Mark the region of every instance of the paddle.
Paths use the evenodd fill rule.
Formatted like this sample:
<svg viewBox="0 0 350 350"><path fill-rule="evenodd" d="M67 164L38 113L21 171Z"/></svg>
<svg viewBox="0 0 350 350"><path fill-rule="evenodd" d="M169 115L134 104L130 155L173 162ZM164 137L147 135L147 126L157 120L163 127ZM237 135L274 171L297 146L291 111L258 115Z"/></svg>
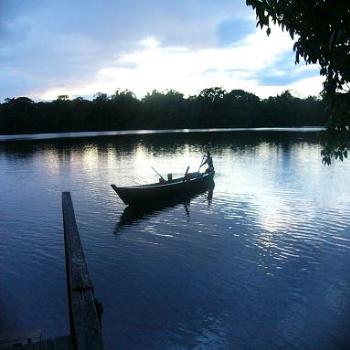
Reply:
<svg viewBox="0 0 350 350"><path fill-rule="evenodd" d="M186 177L188 173L190 166L188 166L186 170L185 174L183 178L183 182L186 181Z"/></svg>
<svg viewBox="0 0 350 350"><path fill-rule="evenodd" d="M200 169L203 161L205 157L205 155L203 155L200 165L198 169L198 172L200 172Z"/></svg>
<svg viewBox="0 0 350 350"><path fill-rule="evenodd" d="M166 181L162 175L155 170L153 166L151 167L154 172L159 176L160 176L160 178L164 180L165 181Z"/></svg>

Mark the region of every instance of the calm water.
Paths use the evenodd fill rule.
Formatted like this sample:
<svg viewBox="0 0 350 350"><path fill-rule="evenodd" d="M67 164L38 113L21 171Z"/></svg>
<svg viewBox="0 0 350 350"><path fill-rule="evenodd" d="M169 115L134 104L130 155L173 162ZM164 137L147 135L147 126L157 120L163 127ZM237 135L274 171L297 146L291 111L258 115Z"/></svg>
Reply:
<svg viewBox="0 0 350 350"><path fill-rule="evenodd" d="M97 295L104 305L103 326L106 348L116 349L347 349L350 345L348 333L350 316L350 162L338 163L328 167L322 166L316 133L243 131L222 133L139 135L112 135L98 138L0 142L0 332L13 329L42 328L46 337L65 335L68 331L64 252L60 197L62 191L71 191L82 241ZM195 171L207 146L211 148L216 169L215 187L211 200L205 192L190 201L128 219L124 206L109 185L113 183L124 185L150 182L157 179L151 169L152 165L164 174L182 175L188 164Z"/></svg>

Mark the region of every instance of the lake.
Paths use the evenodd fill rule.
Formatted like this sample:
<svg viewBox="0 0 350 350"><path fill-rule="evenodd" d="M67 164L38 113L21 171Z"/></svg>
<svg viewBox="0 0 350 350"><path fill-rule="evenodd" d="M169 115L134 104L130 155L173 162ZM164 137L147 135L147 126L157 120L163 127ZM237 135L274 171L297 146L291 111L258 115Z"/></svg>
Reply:
<svg viewBox="0 0 350 350"><path fill-rule="evenodd" d="M0 141L0 306L0 332L17 329L42 328L45 338L64 335L69 332L61 204L61 191L71 191L82 242L97 296L104 306L103 330L106 349L346 349L350 346L348 327L350 322L350 161L323 166L316 132L290 130L242 130L240 131L154 134L150 133L62 138L35 137L17 142L8 138ZM203 193L184 203L148 211L130 218L124 206L109 184L130 185L158 181L151 165L164 175L182 176L188 165L196 172L206 148L212 152L216 172L214 193Z"/></svg>

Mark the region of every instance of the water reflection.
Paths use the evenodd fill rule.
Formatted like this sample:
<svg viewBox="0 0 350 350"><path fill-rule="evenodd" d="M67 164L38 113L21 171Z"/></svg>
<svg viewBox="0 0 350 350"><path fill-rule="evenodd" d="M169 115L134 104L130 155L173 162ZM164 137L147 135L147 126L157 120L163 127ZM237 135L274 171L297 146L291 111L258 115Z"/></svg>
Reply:
<svg viewBox="0 0 350 350"><path fill-rule="evenodd" d="M190 216L190 205L192 200L204 193L208 194L206 196L209 207L212 201L215 185L214 181L207 190L205 189L193 193L180 195L176 198L162 202L154 203L145 207L139 207L127 206L122 213L118 221L114 230L114 234L120 234L124 226L130 226L138 223L151 217L154 217L160 213L161 211L177 207L178 206L183 206L184 210L183 212L185 216Z"/></svg>
<svg viewBox="0 0 350 350"><path fill-rule="evenodd" d="M323 167L316 133L250 132L162 135L111 136L99 138L0 143L0 278L0 301L4 304L4 316L0 318L1 328L43 328L47 336L57 336L68 333L60 192L67 189L72 192L78 224L97 295L105 307L103 325L106 347L122 349L231 349L233 344L240 349L282 349L287 348L340 350L339 344L346 344L349 320L350 294L350 193L349 162ZM111 183L127 185L155 182L156 177L150 166L154 166L161 172L182 176L188 164L196 171L204 151L207 147L211 149L216 170L214 196L210 191L178 202L137 212L125 207L110 187ZM113 231L122 234L115 238Z"/></svg>

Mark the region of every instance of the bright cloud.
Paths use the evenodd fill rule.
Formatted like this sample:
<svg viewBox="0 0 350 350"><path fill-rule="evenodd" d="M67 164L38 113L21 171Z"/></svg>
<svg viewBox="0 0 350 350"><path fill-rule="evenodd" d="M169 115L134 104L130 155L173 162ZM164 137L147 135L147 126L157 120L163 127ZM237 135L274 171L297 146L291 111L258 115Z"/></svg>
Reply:
<svg viewBox="0 0 350 350"><path fill-rule="evenodd" d="M119 56L112 65L99 69L91 80L82 84L77 83L75 86L57 87L42 91L35 92L32 96L42 99L53 99L59 94L67 94L71 96L83 95L88 96L100 91L114 93L117 88L129 89L133 91L140 97L153 89L162 90L172 88L183 92L187 95L197 93L204 88L212 86L220 86L228 90L238 88L253 92L263 97L279 93L286 89L290 89L298 95L305 96L318 93L321 89L321 80L318 76L304 79L300 76L297 82L284 85L262 85L259 78L260 74L267 70L276 75L285 75L287 71L278 71L274 66L282 56L291 51L292 43L290 37L276 28L269 38L263 31L258 31L228 47L201 49L191 49L179 46L162 46L160 41L153 37L148 37L140 41L139 48L132 52ZM294 70L295 76L304 70L295 65L291 59L289 65L289 74Z"/></svg>
<svg viewBox="0 0 350 350"><path fill-rule="evenodd" d="M291 38L276 28L269 37L255 25L254 12L240 0L180 0L176 1L154 0L101 0L97 2L54 0L47 2L12 0L3 0L0 16L0 33L2 40L0 47L0 98L25 95L37 99L53 99L62 94L90 97L99 91L111 94L117 89L130 89L140 97L154 89L163 90L173 88L190 95L210 86L221 86L228 90L238 88L253 92L263 97L289 89L301 96L318 93L321 89L321 80L317 69L301 65L294 67Z"/></svg>

